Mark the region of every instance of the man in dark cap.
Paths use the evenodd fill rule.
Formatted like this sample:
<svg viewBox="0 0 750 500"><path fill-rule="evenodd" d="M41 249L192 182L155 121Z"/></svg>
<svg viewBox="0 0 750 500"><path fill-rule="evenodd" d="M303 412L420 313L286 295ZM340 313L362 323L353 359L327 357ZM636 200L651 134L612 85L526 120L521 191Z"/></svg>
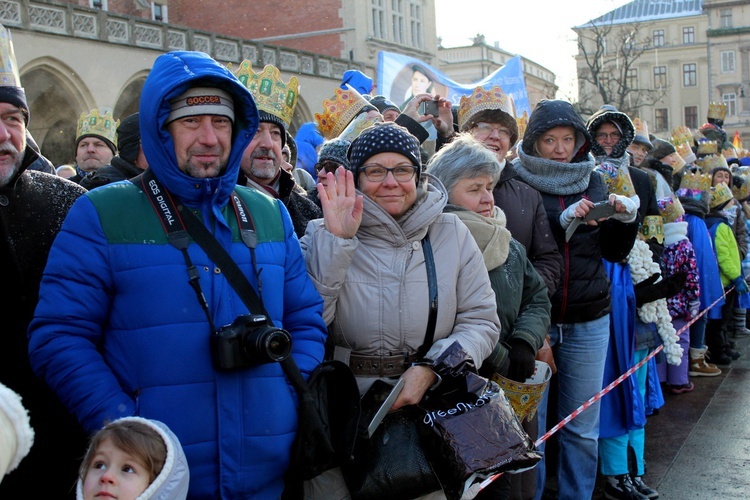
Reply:
<svg viewBox="0 0 750 500"><path fill-rule="evenodd" d="M88 190L117 181L130 179L142 173L148 165L141 148L139 120L139 113L136 112L124 119L117 129L117 140L120 147L119 154L113 157L109 165L106 165L86 176L79 183Z"/></svg>
<svg viewBox="0 0 750 500"><path fill-rule="evenodd" d="M36 377L30 368L26 332L38 301L40 284L50 248L70 207L86 191L82 187L56 176L28 169L40 157L27 141L27 127L30 116L25 94L17 73L13 71L0 85L0 149L4 154L0 155L0 200L4 200L0 205L0 273L3 277L3 285L9 292L0 303L0 315L4 324L0 354L0 382L21 396L24 407L28 410L35 435L33 447L17 468L2 479L0 486L0 498L18 498L26 496L33 490L35 496L47 498L75 498L72 489L81 457L85 450L87 438L82 429L45 383ZM16 68L16 60L3 46L0 50L0 68ZM0 36L11 38L9 32L0 25ZM43 481L38 473L45 470ZM65 309L64 302L57 306Z"/></svg>
<svg viewBox="0 0 750 500"><path fill-rule="evenodd" d="M298 83L296 77L292 77L289 82L283 82L279 70L273 66L267 64L262 73L254 73L250 65L243 62L240 67L239 78L243 81L255 98L260 117L258 129L242 157L239 183L261 191L282 201L291 216L297 236L301 238L309 221L322 217L322 212L318 206L308 198L305 190L297 184L292 173L282 168L283 157L282 152L287 140L286 132L290 125L296 103L296 97L291 102L287 98L281 107L275 97L262 94L258 81L261 76L274 82L274 88L285 88L284 95L298 95Z"/></svg>

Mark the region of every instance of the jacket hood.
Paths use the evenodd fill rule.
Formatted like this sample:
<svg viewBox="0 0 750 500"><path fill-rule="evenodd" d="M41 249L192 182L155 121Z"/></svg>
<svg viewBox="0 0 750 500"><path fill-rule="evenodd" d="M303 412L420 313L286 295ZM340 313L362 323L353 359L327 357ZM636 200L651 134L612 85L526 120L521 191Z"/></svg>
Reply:
<svg viewBox="0 0 750 500"><path fill-rule="evenodd" d="M537 156L534 150L534 146L538 138L546 131L559 126L570 126L576 130L576 143L577 149L570 163L575 163L586 160L591 149L592 139L583 121L570 103L566 101L545 99L538 103L531 114L522 142L520 146L527 155Z"/></svg>
<svg viewBox="0 0 750 500"><path fill-rule="evenodd" d="M181 445L177 437L166 425L159 421L146 419L139 417L125 417L117 421L132 421L141 423L150 427L162 437L167 449L167 456L163 467L160 473L142 494L138 496L136 500L183 500L187 498L189 483L189 470L187 460ZM76 489L76 500L83 500L83 481L79 476Z"/></svg>
<svg viewBox="0 0 750 500"><path fill-rule="evenodd" d="M206 209L217 203L226 204L238 178L242 154L252 139L258 127L259 117L255 103L249 91L229 70L204 53L184 51L174 51L159 56L144 84L139 111L142 147L150 168L167 189L189 207ZM218 87L228 92L233 97L235 119L233 124L232 145L225 171L215 178L197 179L187 175L178 168L172 137L166 127L166 121L171 111L170 100L178 96L191 87L199 85Z"/></svg>
<svg viewBox="0 0 750 500"><path fill-rule="evenodd" d="M598 128L605 123L610 122L614 124L619 130L622 136L613 149L611 154L607 155L603 148L596 142L595 137L592 141L592 152L596 158L603 157L619 158L624 155L628 147L633 141L635 137L635 128L629 117L625 114L617 110L614 106L608 105L604 105L595 113L591 116L586 125L590 135L594 137Z"/></svg>

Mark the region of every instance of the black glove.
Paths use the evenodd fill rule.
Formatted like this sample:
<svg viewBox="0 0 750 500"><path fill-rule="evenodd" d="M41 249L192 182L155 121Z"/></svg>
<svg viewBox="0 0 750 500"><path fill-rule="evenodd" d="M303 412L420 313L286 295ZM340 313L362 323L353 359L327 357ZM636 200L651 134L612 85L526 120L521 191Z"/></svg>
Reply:
<svg viewBox="0 0 750 500"><path fill-rule="evenodd" d="M523 382L533 375L535 366L535 353L532 347L526 341L519 339L512 339L508 341L509 347L509 356L508 354L509 364L507 378L519 382Z"/></svg>
<svg viewBox="0 0 750 500"><path fill-rule="evenodd" d="M672 297L678 293L683 289L687 276L685 272L681 271L662 279L659 283L654 283L660 275L655 274L634 286L636 302L637 307L664 298Z"/></svg>

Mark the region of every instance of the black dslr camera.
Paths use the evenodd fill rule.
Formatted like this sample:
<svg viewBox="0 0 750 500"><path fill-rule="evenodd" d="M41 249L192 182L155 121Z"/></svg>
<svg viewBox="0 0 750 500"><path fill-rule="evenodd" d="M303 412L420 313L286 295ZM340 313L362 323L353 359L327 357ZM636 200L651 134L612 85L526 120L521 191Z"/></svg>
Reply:
<svg viewBox="0 0 750 500"><path fill-rule="evenodd" d="M264 315L249 314L237 317L232 324L221 327L211 338L213 356L215 365L218 369L227 370L240 369L266 363L282 361L288 357L291 351L292 341L290 334L284 330L273 327Z"/></svg>

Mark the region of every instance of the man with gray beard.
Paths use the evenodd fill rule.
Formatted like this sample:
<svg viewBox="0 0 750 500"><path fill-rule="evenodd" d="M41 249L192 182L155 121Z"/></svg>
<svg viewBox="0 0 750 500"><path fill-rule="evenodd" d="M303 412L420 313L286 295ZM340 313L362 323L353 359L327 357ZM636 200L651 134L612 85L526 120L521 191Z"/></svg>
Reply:
<svg viewBox="0 0 750 500"><path fill-rule="evenodd" d="M292 78L288 83L282 82L279 70L268 64L261 74L254 73L249 63L242 63L237 76L252 93L259 111L260 122L257 132L242 156L239 184L255 188L281 200L291 216L297 237L301 238L305 233L307 222L323 216L321 210L306 194L305 190L296 183L292 173L280 167L283 161L282 150L286 142L286 130L289 126L296 104L296 96L298 89L296 78ZM283 95L294 95L294 99L283 101L284 105L280 107L275 94L269 96L261 92L259 81L261 75L266 79L275 80L274 88L282 87L288 91Z"/></svg>
<svg viewBox="0 0 750 500"><path fill-rule="evenodd" d="M29 119L29 108L17 71L3 73L0 85L0 274L5 289L9 292L0 303L0 317L4 318L0 345L0 382L21 396L23 406L28 410L35 435L32 449L17 468L1 479L0 498L17 498L28 495L31 486L36 496L47 498L75 498L73 488L80 459L86 448L87 435L44 382L38 379L31 370L28 354L27 329L38 301L39 289L49 250L70 207L87 190L58 176L29 169L41 157L27 142L26 132ZM17 68L12 52L0 47L0 68ZM0 37L10 39L10 34L0 24ZM40 470L46 470L44 480L40 481Z"/></svg>

